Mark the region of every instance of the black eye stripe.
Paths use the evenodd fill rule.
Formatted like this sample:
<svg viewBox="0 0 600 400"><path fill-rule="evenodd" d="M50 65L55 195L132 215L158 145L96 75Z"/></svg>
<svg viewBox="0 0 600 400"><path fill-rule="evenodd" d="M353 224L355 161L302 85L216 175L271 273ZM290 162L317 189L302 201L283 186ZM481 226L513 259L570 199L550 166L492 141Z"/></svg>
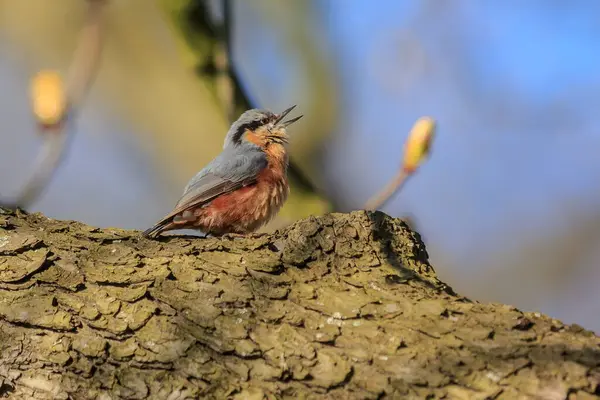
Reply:
<svg viewBox="0 0 600 400"><path fill-rule="evenodd" d="M269 118L264 117L266 118L264 118L260 120L254 121L244 124L241 128L242 132L246 130L255 130L259 128L261 126L265 125L269 122Z"/></svg>
<svg viewBox="0 0 600 400"><path fill-rule="evenodd" d="M238 143L241 141L242 136L246 130L250 130L251 131L255 130L261 126L266 124L269 122L270 118L266 117L259 120L257 120L246 123L239 126L233 138L234 141Z"/></svg>
<svg viewBox="0 0 600 400"><path fill-rule="evenodd" d="M247 124L244 125L246 126L243 126L244 130L254 130L258 128L262 125L264 124L264 120L259 120L261 121L254 121Z"/></svg>
<svg viewBox="0 0 600 400"><path fill-rule="evenodd" d="M261 109L252 109L243 113L231 126L227 134L224 144L225 148L229 144L233 144L237 145L241 144L244 132L248 131L254 131L263 126L277 119L277 115L267 110Z"/></svg>

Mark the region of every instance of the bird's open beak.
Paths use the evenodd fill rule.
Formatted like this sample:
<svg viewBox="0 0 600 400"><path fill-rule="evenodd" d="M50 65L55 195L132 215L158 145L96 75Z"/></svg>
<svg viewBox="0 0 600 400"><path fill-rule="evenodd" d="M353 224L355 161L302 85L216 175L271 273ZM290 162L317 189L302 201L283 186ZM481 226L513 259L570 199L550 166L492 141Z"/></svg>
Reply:
<svg viewBox="0 0 600 400"><path fill-rule="evenodd" d="M299 119L303 117L303 115L299 115L301 116L282 122L281 121L297 106L295 105L294 105L289 108L285 110L279 115L275 121L275 125L277 125L284 128L299 120Z"/></svg>

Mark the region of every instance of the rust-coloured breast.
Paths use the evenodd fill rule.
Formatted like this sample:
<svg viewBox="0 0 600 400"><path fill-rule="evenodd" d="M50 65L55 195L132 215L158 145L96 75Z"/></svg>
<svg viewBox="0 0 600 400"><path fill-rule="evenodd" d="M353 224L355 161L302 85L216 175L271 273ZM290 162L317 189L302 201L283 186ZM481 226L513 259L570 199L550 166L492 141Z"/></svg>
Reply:
<svg viewBox="0 0 600 400"><path fill-rule="evenodd" d="M283 205L289 193L286 171L287 157L285 150L271 149L270 153L265 151L269 162L268 166L258 175L256 183L231 193L220 196L203 208L198 209L195 213L198 217L197 226L203 230L216 234L221 234L229 232L238 233L246 233L255 231L268 222L274 217Z"/></svg>

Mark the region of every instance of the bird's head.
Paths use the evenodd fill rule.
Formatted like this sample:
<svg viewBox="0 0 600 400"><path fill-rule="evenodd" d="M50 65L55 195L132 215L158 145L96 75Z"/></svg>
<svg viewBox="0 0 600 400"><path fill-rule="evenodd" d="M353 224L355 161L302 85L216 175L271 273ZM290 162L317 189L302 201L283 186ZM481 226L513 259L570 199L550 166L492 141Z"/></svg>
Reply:
<svg viewBox="0 0 600 400"><path fill-rule="evenodd" d="M225 139L224 148L233 145L239 145L243 143L251 143L263 148L273 143L278 144L286 144L289 138L286 131L287 127L300 119L302 115L292 119L284 121L284 118L296 107L295 105L278 114L272 113L271 111L259 109L252 109L245 112L233 123Z"/></svg>

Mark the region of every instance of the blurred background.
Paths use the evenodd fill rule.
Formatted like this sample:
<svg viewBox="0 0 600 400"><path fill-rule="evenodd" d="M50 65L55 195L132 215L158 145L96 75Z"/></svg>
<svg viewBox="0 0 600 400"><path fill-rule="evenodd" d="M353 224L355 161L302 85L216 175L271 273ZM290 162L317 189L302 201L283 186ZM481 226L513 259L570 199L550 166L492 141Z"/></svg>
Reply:
<svg viewBox="0 0 600 400"><path fill-rule="evenodd" d="M106 2L103 53L94 85L77 116L76 130L67 155L48 187L29 208L55 218L79 220L96 226L146 229L171 209L189 178L219 152L231 119L250 106L280 111L295 103L305 117L291 128L292 196L278 217L266 230L278 228L311 214L358 209L394 175L399 165L403 143L415 119L428 114L439 122L431 158L382 210L396 217L409 216L425 240L433 264L441 278L461 294L477 300L508 303L528 311L537 311L600 332L600 249L595 250L600 236L600 121L594 110L600 109L600 3L593 1L478 2L463 0L289 0L217 1L187 0L130 0ZM31 76L43 68L67 72L85 16L85 0L0 0L0 180L1 198L14 198L29 173L44 138L37 135L28 93Z"/></svg>

